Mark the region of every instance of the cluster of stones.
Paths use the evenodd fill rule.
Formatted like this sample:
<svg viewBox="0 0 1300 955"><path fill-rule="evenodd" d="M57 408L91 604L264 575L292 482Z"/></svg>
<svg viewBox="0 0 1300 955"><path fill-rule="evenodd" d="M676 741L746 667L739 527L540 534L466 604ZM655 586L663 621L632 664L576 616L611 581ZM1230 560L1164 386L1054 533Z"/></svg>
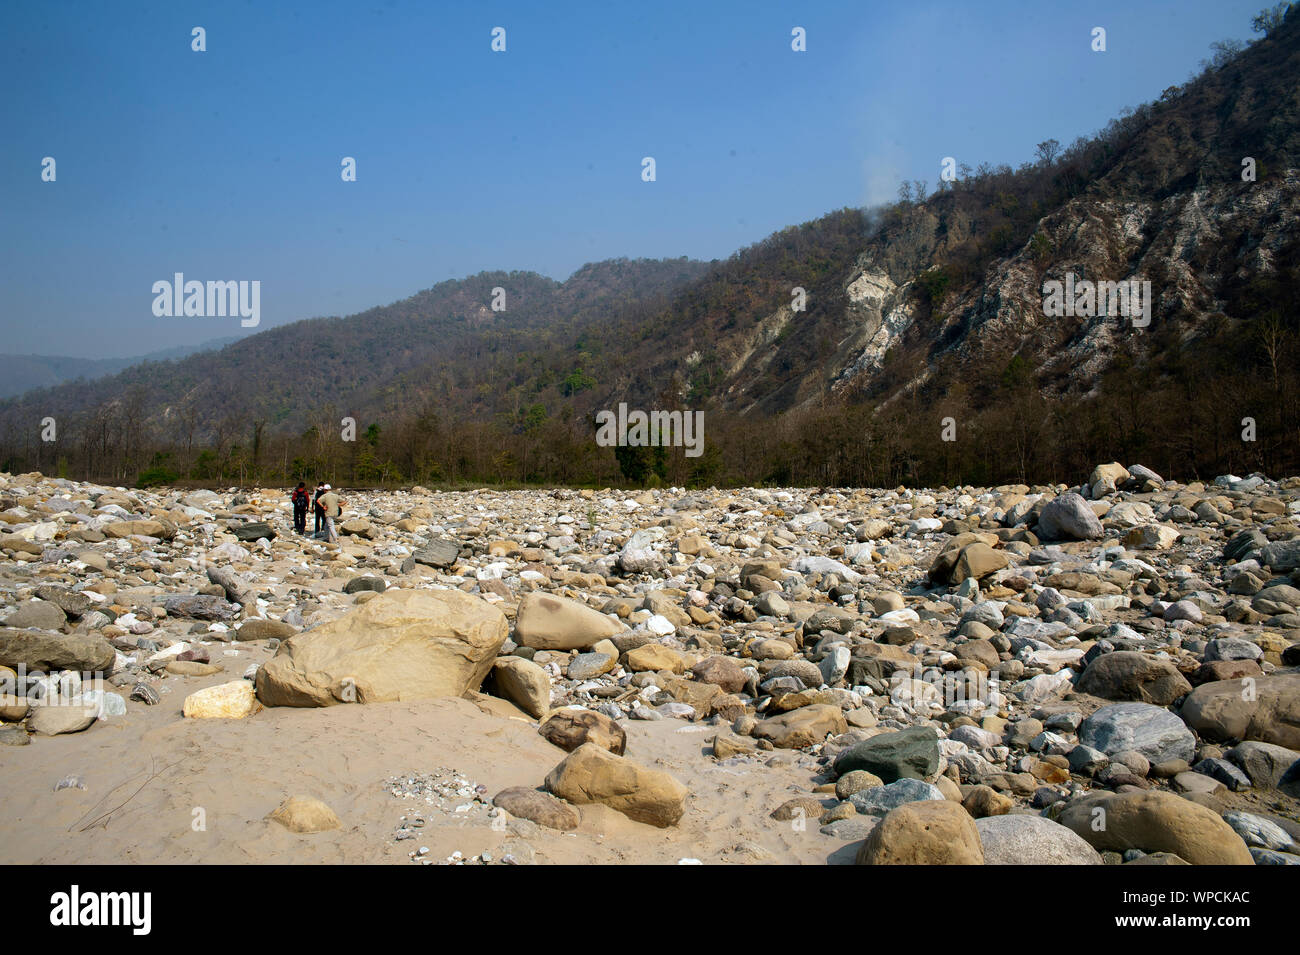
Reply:
<svg viewBox="0 0 1300 955"><path fill-rule="evenodd" d="M675 826L690 807L684 785L626 754L628 721L679 720L712 725L712 759L760 763L785 751L810 770L809 792L773 809L773 819L860 843L859 862L1075 862L1300 864L1300 479L1223 476L1208 484L1165 481L1145 467L1104 464L1078 487L590 491L352 492L337 545L293 535L286 493L125 491L30 475L0 476L4 614L0 655L15 688L0 703L4 742L27 742L30 733L74 732L163 698L170 686L224 670L222 655L253 644L275 653L234 680L185 694L185 717L248 717L264 706L321 706L451 696L503 700L557 747L557 766L537 785L496 793L493 811L564 831L578 827L582 806L598 802L647 825ZM78 706L46 706L53 682L87 672L106 673L110 690L71 689Z"/></svg>

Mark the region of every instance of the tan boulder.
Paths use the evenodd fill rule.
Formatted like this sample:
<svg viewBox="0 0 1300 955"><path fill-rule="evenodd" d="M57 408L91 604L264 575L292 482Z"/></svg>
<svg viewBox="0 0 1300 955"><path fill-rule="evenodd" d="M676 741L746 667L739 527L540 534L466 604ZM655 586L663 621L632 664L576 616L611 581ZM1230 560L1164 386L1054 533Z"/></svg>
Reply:
<svg viewBox="0 0 1300 955"><path fill-rule="evenodd" d="M299 833L314 833L341 828L341 822L332 809L321 800L308 796L294 796L286 798L269 816L270 819L284 826L292 832Z"/></svg>
<svg viewBox="0 0 1300 955"><path fill-rule="evenodd" d="M1121 852L1132 849L1173 853L1194 865L1253 865L1254 861L1244 841L1217 813L1195 802L1165 791L1152 790L1110 794L1096 794L1072 800L1056 821L1071 829L1097 849Z"/></svg>
<svg viewBox="0 0 1300 955"><path fill-rule="evenodd" d="M11 722L20 721L26 717L31 707L30 702L26 697L19 696L12 694L0 694L0 720Z"/></svg>
<svg viewBox="0 0 1300 955"><path fill-rule="evenodd" d="M241 719L259 711L263 707L256 697L253 684L243 679L206 688L187 696L183 704L183 715L188 718L210 718Z"/></svg>
<svg viewBox="0 0 1300 955"><path fill-rule="evenodd" d="M588 743L596 745L616 755L623 755L626 747L626 732L618 723L609 717L595 711L582 709L563 709L556 712L540 725L539 734L549 742L567 751L571 752Z"/></svg>
<svg viewBox="0 0 1300 955"><path fill-rule="evenodd" d="M844 733L848 728L839 705L815 704L796 709L758 722L751 733L753 737L770 741L777 748L801 748L823 742L827 735Z"/></svg>
<svg viewBox="0 0 1300 955"><path fill-rule="evenodd" d="M508 656L496 658L493 665L492 678L499 695L512 702L525 712L536 718L541 718L550 710L551 690L551 680L546 671L539 665L521 657Z"/></svg>
<svg viewBox="0 0 1300 955"><path fill-rule="evenodd" d="M577 828L580 821L579 812L573 807L549 793L523 787L511 787L501 791L493 798L493 804L515 817L529 820L539 825L565 831Z"/></svg>
<svg viewBox="0 0 1300 955"><path fill-rule="evenodd" d="M594 743L587 743L568 755L546 778L546 789L575 805L598 803L617 810L633 820L663 828L676 825L685 811L685 802L688 792L685 786L668 774L641 766L623 757L614 755Z"/></svg>
<svg viewBox="0 0 1300 955"><path fill-rule="evenodd" d="M1203 736L1218 740L1254 740L1300 750L1300 673L1203 683L1194 689L1183 703L1180 714L1186 723Z"/></svg>
<svg viewBox="0 0 1300 955"><path fill-rule="evenodd" d="M44 705L33 707L27 719L26 727L29 732L49 736L83 731L96 721L98 710L97 705L87 705L74 702L56 705Z"/></svg>
<svg viewBox="0 0 1300 955"><path fill-rule="evenodd" d="M146 536L162 539L169 539L175 535L176 528L163 522L151 520L129 520L110 523L103 527L103 532L106 536L114 538L122 538L135 535Z"/></svg>
<svg viewBox="0 0 1300 955"><path fill-rule="evenodd" d="M324 706L342 702L362 703L458 696L480 687L509 631L503 613L481 598L456 590L389 590L337 619L286 640L257 673L257 698L269 706Z"/></svg>
<svg viewBox="0 0 1300 955"><path fill-rule="evenodd" d="M948 800L928 800L905 804L889 811L873 829L860 848L856 860L858 865L980 865L984 863L983 849L978 830L970 814L957 802Z"/></svg>
<svg viewBox="0 0 1300 955"><path fill-rule="evenodd" d="M633 671L655 671L666 670L676 674L685 673L687 661L679 652L662 644L650 643L629 651L627 655L627 668Z"/></svg>
<svg viewBox="0 0 1300 955"><path fill-rule="evenodd" d="M621 626L605 615L579 602L539 592L532 592L522 597L517 610L515 628L515 640L521 645L538 649L561 650L590 648L603 639L621 632Z"/></svg>
<svg viewBox="0 0 1300 955"><path fill-rule="evenodd" d="M713 655L692 666L692 673L697 681L718 686L726 693L737 693L744 689L747 681L741 665L735 658L719 655Z"/></svg>

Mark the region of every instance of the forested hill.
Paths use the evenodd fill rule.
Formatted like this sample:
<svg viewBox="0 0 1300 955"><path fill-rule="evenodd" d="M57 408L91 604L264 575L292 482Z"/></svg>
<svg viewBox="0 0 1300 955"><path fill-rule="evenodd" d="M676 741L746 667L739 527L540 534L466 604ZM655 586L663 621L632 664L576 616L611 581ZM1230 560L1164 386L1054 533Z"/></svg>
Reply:
<svg viewBox="0 0 1300 955"><path fill-rule="evenodd" d="M5 468L39 467L124 482L148 476L280 480L321 471L342 480L606 482L617 480L871 484L1076 480L1099 460L1137 460L1175 476L1300 468L1300 56L1300 6L1246 48L1221 47L1198 76L1068 145L1048 138L1016 169L962 156L954 181L904 184L897 202L872 210L845 209L781 231L721 262L609 260L584 267L562 283L530 273L484 273L348 318L316 319L255 334L214 354L133 368L104 381L61 386L0 404L0 451ZM622 401L641 408L693 408L708 414L707 454L693 462L672 454L618 455L592 441L594 413ZM1088 311L1055 316L1044 307L1044 283L1068 280L1133 283L1144 290L1145 316ZM342 447L338 421L355 416L367 440ZM37 424L48 414L61 422L58 447L42 445ZM956 440L940 440L943 420L956 424ZM490 308L497 287L505 290L505 311Z"/></svg>

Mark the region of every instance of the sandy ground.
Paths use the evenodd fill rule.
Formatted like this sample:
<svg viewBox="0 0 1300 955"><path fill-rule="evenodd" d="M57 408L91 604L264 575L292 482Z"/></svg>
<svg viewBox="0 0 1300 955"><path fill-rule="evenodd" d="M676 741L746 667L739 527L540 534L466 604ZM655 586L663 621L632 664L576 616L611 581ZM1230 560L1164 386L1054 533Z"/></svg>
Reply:
<svg viewBox="0 0 1300 955"><path fill-rule="evenodd" d="M565 754L538 735L535 723L505 703L453 699L309 709L268 708L244 720L186 720L180 706L188 692L236 678L249 663L264 660L266 651L244 645L236 658L223 658L221 646L213 646L213 662L225 661L228 673L204 677L170 677L164 683L172 689L154 708L131 705L127 716L70 736L33 737L30 746L0 748L0 863L110 864L115 863L387 863L413 865L407 854L422 845L438 861L458 850L467 858L486 851L500 859L503 843L524 838L540 864L627 863L674 864L685 857L713 863L829 863L851 861L857 845L821 834L811 819L802 830L768 817L785 800L812 791L816 767L809 758L782 752L775 767L750 758L719 763L706 755L714 728L675 720L627 723L629 758L677 776L692 792L680 826L662 831L601 807L582 807L582 825L571 834L539 827L523 836L493 828L484 809L465 816L429 810L421 800L393 795L383 783L394 776L450 768L487 788L487 799L506 786L537 787ZM318 834L294 834L266 818L286 795L314 795L335 809L343 828ZM423 809L428 823L416 840L394 841L401 817L415 809ZM53 789L69 773L83 777L86 788ZM105 822L85 827L112 809Z"/></svg>

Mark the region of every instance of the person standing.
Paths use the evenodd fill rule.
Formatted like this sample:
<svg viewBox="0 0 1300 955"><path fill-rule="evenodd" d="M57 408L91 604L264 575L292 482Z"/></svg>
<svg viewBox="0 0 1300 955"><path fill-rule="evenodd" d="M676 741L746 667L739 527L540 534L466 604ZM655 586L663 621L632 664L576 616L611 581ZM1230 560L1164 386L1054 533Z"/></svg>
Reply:
<svg viewBox="0 0 1300 955"><path fill-rule="evenodd" d="M325 529L325 540L331 542L337 541L334 523L339 516L344 502L332 489L329 484L324 484L324 492L318 502L322 510Z"/></svg>
<svg viewBox="0 0 1300 955"><path fill-rule="evenodd" d="M320 498L325 492L326 485L319 480L315 489L313 500L314 528L314 536L319 537L323 528L323 512L319 503Z"/></svg>
<svg viewBox="0 0 1300 955"><path fill-rule="evenodd" d="M292 494L291 498L293 510L295 531L300 535L305 535L306 516L310 501L310 495L306 489L305 482L300 482Z"/></svg>

